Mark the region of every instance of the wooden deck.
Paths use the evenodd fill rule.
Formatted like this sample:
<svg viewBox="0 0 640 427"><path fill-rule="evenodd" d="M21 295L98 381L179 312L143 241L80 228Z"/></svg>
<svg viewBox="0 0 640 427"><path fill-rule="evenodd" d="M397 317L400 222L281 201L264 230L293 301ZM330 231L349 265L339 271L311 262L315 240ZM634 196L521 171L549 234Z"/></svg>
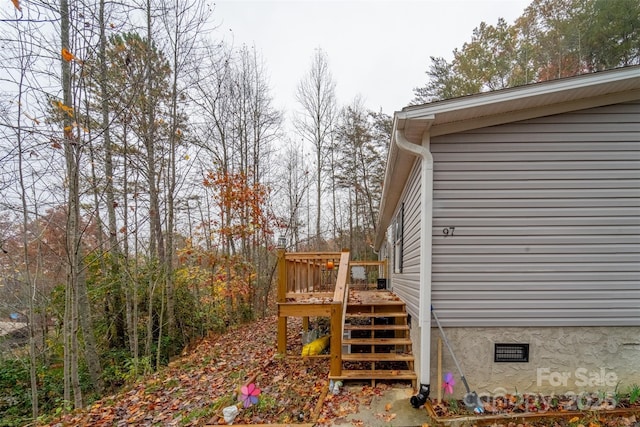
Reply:
<svg viewBox="0 0 640 427"><path fill-rule="evenodd" d="M415 379L405 304L394 294L384 289L378 291L376 279L386 276L386 263L379 261L351 262L347 250L339 253L281 253L279 262L278 303L278 353L285 355L287 347L287 317L302 317L303 329L308 330L310 317L326 317L330 319L330 379L370 379L373 383L377 379L406 379L415 383ZM344 364L361 366L356 370L343 368ZM405 364L407 369L397 369L398 364ZM387 365L394 365L391 369L380 368ZM348 350L343 355L343 348Z"/></svg>

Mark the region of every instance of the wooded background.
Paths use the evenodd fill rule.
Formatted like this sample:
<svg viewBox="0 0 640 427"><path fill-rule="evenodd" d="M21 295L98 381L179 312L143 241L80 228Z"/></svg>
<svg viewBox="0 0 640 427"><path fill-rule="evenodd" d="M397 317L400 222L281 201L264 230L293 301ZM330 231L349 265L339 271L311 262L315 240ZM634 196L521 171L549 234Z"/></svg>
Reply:
<svg viewBox="0 0 640 427"><path fill-rule="evenodd" d="M0 138L0 319L28 325L24 343L12 336L0 338L0 425L19 425L28 418L82 406L104 393L157 369L196 338L269 314L278 238L285 238L287 251L350 249L352 259L376 259L370 246L375 232L392 117L366 109L358 97L347 105L338 105L328 58L321 48L311 53L308 72L300 78L296 93L296 112L290 120L273 105L266 67L255 47L228 44L211 25L215 12L205 1L143 0L119 3L102 0L13 1L0 7ZM453 52L453 59L431 58L425 86L415 89L413 103L429 102L468 94L640 63L640 3L636 0L535 0L515 23L479 24L468 43Z"/></svg>

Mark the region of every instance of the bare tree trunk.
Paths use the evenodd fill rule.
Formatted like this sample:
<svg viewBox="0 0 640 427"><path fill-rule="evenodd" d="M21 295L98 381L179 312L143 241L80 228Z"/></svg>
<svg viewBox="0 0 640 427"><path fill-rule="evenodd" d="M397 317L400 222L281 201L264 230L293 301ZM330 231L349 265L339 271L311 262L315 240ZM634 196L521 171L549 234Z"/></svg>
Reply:
<svg viewBox="0 0 640 427"><path fill-rule="evenodd" d="M85 357L94 386L100 391L102 387L100 362L97 353L91 320L89 301L87 297L86 280L84 273L81 232L80 225L81 218L80 209L80 162L82 145L73 133L73 127L70 115L65 114L63 119L64 137L64 149L66 164L66 175L68 183L68 203L66 239L66 246L69 263L69 275L67 279L67 289L74 297L70 299L71 307L71 332L70 367L71 383L74 393L74 403L77 409L82 406L82 395L80 387L78 364L79 355L78 336L78 323L81 322L85 348ZM62 68L62 84L63 104L70 108L74 106L71 81L72 77L70 60L61 60ZM68 0L60 0L61 24L61 40L62 48L70 51L69 39L70 21Z"/></svg>
<svg viewBox="0 0 640 427"><path fill-rule="evenodd" d="M23 251L22 255L23 261L25 267L24 274L25 283L29 285L30 289L28 322L29 330L30 381L32 408L32 417L35 422L39 414L37 373L36 336L35 322L37 289L35 280L32 281L30 270L31 266L28 247L29 249L28 228L29 220L25 182L23 164L23 148L22 125L21 121L22 117L22 98L26 67L21 62L21 68L23 71L20 75L18 86L18 96L17 133L16 137L18 146L18 168L20 189L22 208L22 247ZM24 61L24 55L21 55L21 61ZM21 43L20 47L22 50L23 46Z"/></svg>
<svg viewBox="0 0 640 427"><path fill-rule="evenodd" d="M163 322L161 321L159 322L158 333L157 347L156 356L156 369L159 369L161 365L162 346L163 326ZM164 318L165 302L164 287L161 294L161 304L159 316L159 320Z"/></svg>
<svg viewBox="0 0 640 427"><path fill-rule="evenodd" d="M104 389L104 383L102 377L102 371L100 359L98 354L96 341L92 322L91 307L87 291L85 269L82 268L78 276L78 289L77 293L78 303L78 315L82 329L85 348L85 358L95 390L100 394Z"/></svg>
<svg viewBox="0 0 640 427"><path fill-rule="evenodd" d="M315 245L318 250L322 250L321 241L322 236L321 227L322 193L322 165L321 167L322 159L322 151L319 149L317 149L316 154L316 162L317 166L316 177L316 205L317 209L316 222L316 239Z"/></svg>
<svg viewBox="0 0 640 427"><path fill-rule="evenodd" d="M129 347L133 358L135 369L137 370L139 354L138 325L138 282L139 278L137 270L137 255L134 259L135 265L133 274L126 274L130 271L129 258L129 185L128 181L129 177L128 130L128 123L129 115L124 117L123 126L123 150L124 154L123 169L123 227L125 234L123 241L123 270L125 283L126 316L127 322L127 334L129 341ZM134 253L137 254L137 230L135 236L135 248Z"/></svg>
<svg viewBox="0 0 640 427"><path fill-rule="evenodd" d="M107 304L111 307L111 317L112 331L110 335L110 345L121 346L124 342L124 328L121 309L122 301L122 284L126 282L126 276L122 273L120 244L117 237L116 212L116 205L114 185L113 151L110 128L110 115L107 68L107 62L106 47L107 49L105 10L105 0L99 0L99 25L100 29L99 56L99 65L100 106L102 118L101 126L103 139L104 161L104 173L105 177L104 192L106 199L106 207L107 213L109 246L107 251L112 255L109 259L109 269L112 279L112 288L108 292Z"/></svg>
<svg viewBox="0 0 640 427"><path fill-rule="evenodd" d="M109 244L109 250L116 256L120 256L120 246L117 237L115 206L113 166L113 152L111 140L109 96L107 85L108 80L107 71L107 62L106 51L107 41L105 31L106 24L105 19L105 0L100 0L99 9L100 41L99 49L100 69L100 83L103 142L104 154L105 190L106 203L108 218ZM114 262L114 268L117 268L118 263Z"/></svg>
<svg viewBox="0 0 640 427"><path fill-rule="evenodd" d="M65 287L65 306L63 318L63 379L64 387L63 392L64 408L66 412L67 405L71 402L71 320L71 305L72 293L67 283Z"/></svg>
<svg viewBox="0 0 640 427"><path fill-rule="evenodd" d="M157 258L158 266L158 274L162 284L166 278L166 268L165 245L162 227L159 197L159 180L156 157L156 147L155 102L154 71L151 67L152 48L152 29L151 0L147 0L146 7L147 29L147 57L145 74L146 88L146 103L145 110L147 125L145 131L144 140L146 151L147 169L146 173L149 193L149 212L152 244L151 248L151 261ZM148 327L148 331L152 332L153 303L150 297L149 307L149 318L151 323ZM147 349L150 355L151 348L148 342ZM159 323L165 322L163 318L158 318ZM153 288L150 292L150 296L153 294ZM155 280L152 280L155 288Z"/></svg>
<svg viewBox="0 0 640 427"><path fill-rule="evenodd" d="M137 222L138 224L138 198L134 196L134 205L133 209L134 215L133 219L134 227L134 243L133 276L134 280L131 280L133 288L132 291L132 317L133 335L132 350L136 373L137 374L139 359L139 337L138 332L139 310L138 290L140 277L138 260L139 246L138 244L139 240ZM124 149L125 153L124 166L125 164L124 175L124 181L125 185L124 189L125 199L129 193L128 188L128 179L129 175L127 166L128 162L128 152L127 131L125 127ZM129 252L128 247L128 237L124 244L125 252L125 257L128 257ZM124 218L126 230L128 234L128 212ZM137 173L135 176L135 182L139 182ZM139 190L134 187L134 194Z"/></svg>
<svg viewBox="0 0 640 427"><path fill-rule="evenodd" d="M147 332L145 346L145 356L150 358L152 354L151 352L152 348L153 332L153 301L156 285L156 281L152 278L150 278L150 284L148 307ZM163 321L159 318L159 322Z"/></svg>
<svg viewBox="0 0 640 427"><path fill-rule="evenodd" d="M336 195L337 191L336 178L336 152L335 143L332 137L331 139L330 150L330 166L332 198L332 217L333 221L332 228L332 234L334 245L337 239L337 204ZM343 248L339 247L335 248L340 250Z"/></svg>
<svg viewBox="0 0 640 427"><path fill-rule="evenodd" d="M83 400L79 372L79 349L78 334L79 330L78 313L78 306L79 302L77 296L77 292L74 292L71 303L72 304L71 311L71 342L70 365L71 384L73 393L74 409L80 409L83 405Z"/></svg>
<svg viewBox="0 0 640 427"><path fill-rule="evenodd" d="M31 294L29 300L29 343L30 365L30 378L32 409L32 417L34 421L37 420L39 413L38 388L37 377L37 367L38 367L36 350L36 338L35 317L36 297L37 293L36 282L31 283ZM26 269L28 272L28 267Z"/></svg>
<svg viewBox="0 0 640 427"><path fill-rule="evenodd" d="M167 335L171 337L175 336L175 293L173 280L174 258L175 199L177 182L176 169L176 151L182 132L180 128L180 112L178 107L179 89L178 83L184 72L185 62L189 56L194 54L193 50L196 39L187 34L187 31L198 31L204 21L203 12L203 2L198 2L187 4L175 0L170 8L165 5L165 23L172 47L172 58L173 78L171 84L171 101L170 112L171 126L169 134L169 162L167 174L167 227L166 248L165 252L167 259L166 288ZM171 10L171 19L167 19Z"/></svg>
<svg viewBox="0 0 640 427"><path fill-rule="evenodd" d="M77 204L78 192L78 183L77 168L74 137L72 131L73 127L69 116L65 114L63 123L64 131L64 150L66 162L66 173L68 184L68 202L66 236L66 246L68 258L68 273L66 287L65 321L67 325L66 331L67 335L65 342L65 362L68 363L69 390L65 390L65 394L70 398L70 391L72 388L75 407L82 407L82 398L79 386L78 367L77 320L77 300L76 296L78 267L79 267L77 248L79 242L78 230L79 208ZM69 108L73 105L71 82L71 69L69 61L61 60L62 68L62 84L63 104ZM70 27L69 6L67 0L60 0L61 26L61 40L62 48L69 50L69 33ZM64 384L67 385L67 377Z"/></svg>

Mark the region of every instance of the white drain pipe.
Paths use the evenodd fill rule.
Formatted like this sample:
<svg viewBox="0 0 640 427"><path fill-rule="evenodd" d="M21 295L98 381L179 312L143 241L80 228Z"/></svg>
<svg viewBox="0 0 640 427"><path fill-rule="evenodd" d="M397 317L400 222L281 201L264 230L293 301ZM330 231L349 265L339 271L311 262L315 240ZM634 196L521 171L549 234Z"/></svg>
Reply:
<svg viewBox="0 0 640 427"><path fill-rule="evenodd" d="M419 313L420 339L421 345L420 354L420 388L417 396L412 397L411 402L414 407L422 406L428 397L430 389L431 318L431 286L432 264L432 234L433 212L433 159L430 149L430 138L428 129L423 133L422 145L417 145L410 142L405 138L404 130L396 130L395 139L396 143L399 148L421 158L421 193L420 264Z"/></svg>

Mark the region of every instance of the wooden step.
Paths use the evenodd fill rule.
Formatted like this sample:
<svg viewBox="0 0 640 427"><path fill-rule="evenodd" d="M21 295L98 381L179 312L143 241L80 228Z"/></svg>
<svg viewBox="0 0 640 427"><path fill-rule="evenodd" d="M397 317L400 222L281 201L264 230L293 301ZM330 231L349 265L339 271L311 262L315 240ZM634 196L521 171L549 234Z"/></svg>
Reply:
<svg viewBox="0 0 640 427"><path fill-rule="evenodd" d="M405 311L406 307L402 304L384 305L380 306L376 305L375 306L367 305L357 305L347 304L347 312L398 312Z"/></svg>
<svg viewBox="0 0 640 427"><path fill-rule="evenodd" d="M415 360L414 355L404 353L400 354L396 353L351 353L347 354L342 354L342 361L353 361L372 362L376 361L387 362L412 362Z"/></svg>
<svg viewBox="0 0 640 427"><path fill-rule="evenodd" d="M412 341L408 338L377 338L355 338L343 339L342 342L343 344L358 345L411 345Z"/></svg>
<svg viewBox="0 0 640 427"><path fill-rule="evenodd" d="M355 318L374 318L395 317L400 318L407 317L407 312L374 312L376 313L359 312L353 313L347 312L345 315L345 319L350 317Z"/></svg>
<svg viewBox="0 0 640 427"><path fill-rule="evenodd" d="M342 353L341 362L355 362L356 366L369 369L343 369L341 375L335 376L330 375L329 379L354 380L370 380L373 387L377 380L405 381L410 380L415 388L417 377L412 369L416 358L410 352L412 343L408 335L409 327L406 321L408 316L405 302L387 292L352 292L346 308L344 330L349 331L371 331L360 335L373 335L373 337L359 337L343 338L342 344L352 349L352 346L361 346L372 351L371 353ZM405 349L406 353L385 352L379 353L372 352L379 350L388 350L381 346L405 346L396 349ZM396 366L395 362L405 369L376 369L381 367L376 365L392 362L384 367ZM373 319L389 319L387 324L377 324L386 322L378 322ZM375 337L376 332L388 331L391 333L378 333L387 337Z"/></svg>
<svg viewBox="0 0 640 427"><path fill-rule="evenodd" d="M371 325L360 325L344 324L344 330L363 331L384 331L388 330L401 331L409 331L409 326L405 324L395 325L377 325L379 324Z"/></svg>
<svg viewBox="0 0 640 427"><path fill-rule="evenodd" d="M341 376L333 376L329 375L329 379L352 380L396 380L415 380L417 377L413 371L409 370L342 370Z"/></svg>
<svg viewBox="0 0 640 427"><path fill-rule="evenodd" d="M353 306L362 307L367 306L371 307L384 306L404 306L405 302L398 300L388 301L382 300L379 302L374 302L366 301L368 302L354 301L349 301L347 306Z"/></svg>

